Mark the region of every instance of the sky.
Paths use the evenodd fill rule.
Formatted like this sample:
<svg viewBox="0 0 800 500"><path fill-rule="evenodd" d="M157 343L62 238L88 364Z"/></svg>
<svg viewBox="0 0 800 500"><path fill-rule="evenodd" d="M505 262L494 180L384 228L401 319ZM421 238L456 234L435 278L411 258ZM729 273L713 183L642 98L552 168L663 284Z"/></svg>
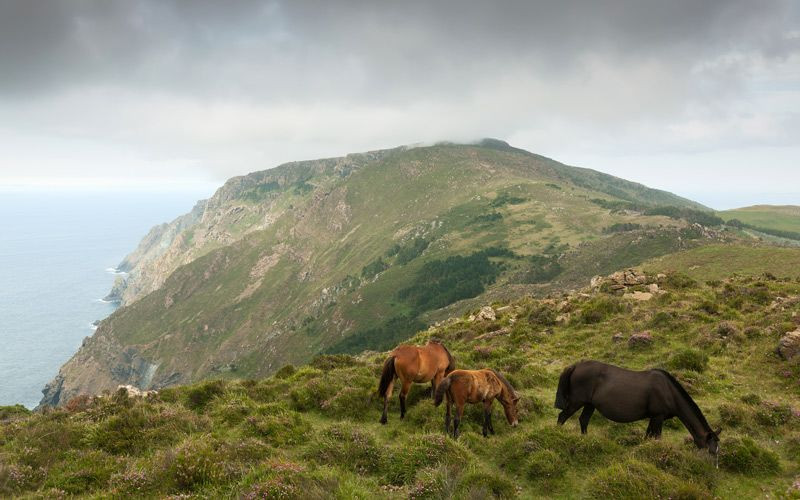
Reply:
<svg viewBox="0 0 800 500"><path fill-rule="evenodd" d="M377 2L373 1L149 0L0 0L0 189L174 189L211 190L228 178L295 160L335 156L404 144L496 138L565 163L591 168L683 195L719 209L758 203L800 204L800 2L789 0L597 0L556 2L529 0L487 2L482 0Z"/></svg>

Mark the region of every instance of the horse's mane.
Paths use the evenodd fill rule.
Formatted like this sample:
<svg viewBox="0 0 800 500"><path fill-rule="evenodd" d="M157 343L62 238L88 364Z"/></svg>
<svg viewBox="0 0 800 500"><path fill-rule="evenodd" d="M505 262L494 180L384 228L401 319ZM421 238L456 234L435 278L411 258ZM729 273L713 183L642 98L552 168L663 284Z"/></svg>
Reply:
<svg viewBox="0 0 800 500"><path fill-rule="evenodd" d="M661 369L654 369L664 375L665 375L668 379L687 402L689 406L698 418L707 431L711 431L711 428L699 407L682 385L674 376L665 370Z"/></svg>
<svg viewBox="0 0 800 500"><path fill-rule="evenodd" d="M514 397L516 396L516 392L509 382L508 381L504 376L493 369L489 369L501 382L504 385L511 396Z"/></svg>

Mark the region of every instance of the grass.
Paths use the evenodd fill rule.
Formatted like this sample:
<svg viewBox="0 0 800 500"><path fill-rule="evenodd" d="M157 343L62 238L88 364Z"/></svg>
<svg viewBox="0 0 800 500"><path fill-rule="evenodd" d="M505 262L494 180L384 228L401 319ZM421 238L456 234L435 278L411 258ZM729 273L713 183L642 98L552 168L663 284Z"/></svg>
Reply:
<svg viewBox="0 0 800 500"><path fill-rule="evenodd" d="M741 208L719 212L719 215L727 221L733 219L737 219L746 224L758 227L790 232L800 233L800 207L796 206L783 206L758 205L754 206Z"/></svg>
<svg viewBox="0 0 800 500"><path fill-rule="evenodd" d="M91 498L185 496L203 498L733 498L783 495L800 472L800 390L800 365L777 358L773 350L782 332L797 327L800 303L792 302L783 309L768 307L776 297L800 296L800 283L765 276L728 278L724 283L687 282L684 276L668 276L658 281L665 293L649 301L630 303L608 292L576 293L549 299L526 298L496 305L498 318L492 322L455 318L414 336L417 344L437 336L450 348L460 368L492 367L506 374L521 396L519 427L509 427L498 404L494 408L495 437L481 437L482 410L476 404L467 407L458 441L443 435L443 409L432 406L425 386L411 388L407 419L400 421L396 396L391 400L388 426L378 424L382 403L374 393L385 353L319 356L308 365L288 366L267 378L211 381L167 389L143 400L120 393L41 413L31 413L16 407L0 408L0 495L36 498L72 495ZM552 403L560 369L581 358L598 359L635 369L664 366L683 382L713 427L723 427L719 470L706 452L685 441L688 434L679 421L667 421L661 441L644 439L646 421L616 425L595 412L586 436L580 434L576 416L559 428ZM649 329L655 340L647 349L633 349L612 339L617 332L632 333ZM699 306L708 300L718 306L711 313ZM555 317L569 311L571 319Z"/></svg>

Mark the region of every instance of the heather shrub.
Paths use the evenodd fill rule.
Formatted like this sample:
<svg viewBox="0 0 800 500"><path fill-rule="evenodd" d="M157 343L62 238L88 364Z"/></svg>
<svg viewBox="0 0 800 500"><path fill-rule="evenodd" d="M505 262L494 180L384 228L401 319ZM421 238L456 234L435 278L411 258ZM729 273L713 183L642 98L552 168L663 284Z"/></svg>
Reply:
<svg viewBox="0 0 800 500"><path fill-rule="evenodd" d="M318 463L334 466L340 466L359 474L373 474L382 470L385 462L384 451L377 445L373 436L367 432L349 424L334 424L323 431L317 439L306 449L305 456Z"/></svg>
<svg viewBox="0 0 800 500"><path fill-rule="evenodd" d="M667 364L670 368L675 369L691 370L697 372L704 372L707 367L709 359L707 355L701 351L689 348L682 348L671 355Z"/></svg>
<svg viewBox="0 0 800 500"><path fill-rule="evenodd" d="M601 295L592 298L583 304L580 310L579 321L585 324L592 324L599 323L609 317L625 310L625 306L621 300L615 297Z"/></svg>
<svg viewBox="0 0 800 500"><path fill-rule="evenodd" d="M735 403L721 403L718 408L721 422L727 427L739 427L749 422L751 411L746 406Z"/></svg>
<svg viewBox="0 0 800 500"><path fill-rule="evenodd" d="M195 410L199 410L203 408L213 399L224 393L225 389L225 383L220 380L211 380L191 387L186 394L186 406Z"/></svg>
<svg viewBox="0 0 800 500"><path fill-rule="evenodd" d="M105 487L111 477L120 467L120 461L101 451L79 450L69 450L61 462L47 471L47 476L44 486L61 490L71 495L84 494Z"/></svg>
<svg viewBox="0 0 800 500"><path fill-rule="evenodd" d="M767 427L776 427L784 424L788 422L792 419L792 411L790 406L786 404L767 402L763 402L758 408L755 413L756 421L761 425Z"/></svg>
<svg viewBox="0 0 800 500"><path fill-rule="evenodd" d="M660 470L679 477L692 480L701 484L708 485L713 484L715 480L715 469L710 456L704 451L697 450L692 444L690 448L682 448L663 440L648 440L633 451L633 457L645 463L652 464Z"/></svg>
<svg viewBox="0 0 800 500"><path fill-rule="evenodd" d="M469 459L469 452L457 442L441 433L431 434L413 435L398 441L389 455L386 467L386 480L392 484L409 484L414 478L420 469L442 465L462 466L466 464Z"/></svg>
<svg viewBox="0 0 800 500"><path fill-rule="evenodd" d="M489 498L511 498L515 496L516 492L514 483L509 480L502 475L492 471L475 470L464 473L459 479L457 493L458 498L480 499Z"/></svg>
<svg viewBox="0 0 800 500"><path fill-rule="evenodd" d="M259 438L274 446L296 445L304 443L311 437L312 428L306 417L295 411L288 409L284 404L276 403L266 403L258 406L255 412L245 418L241 425L245 434Z"/></svg>
<svg viewBox="0 0 800 500"><path fill-rule="evenodd" d="M778 473L780 469L779 459L775 453L762 447L747 437L735 437L723 441L720 447L719 458L720 467L732 472L755 476Z"/></svg>
<svg viewBox="0 0 800 500"><path fill-rule="evenodd" d="M587 484L586 495L591 498L604 499L612 498L617 499L665 498L681 499L698 498L711 498L709 492L697 485L682 481L661 471L654 466L634 459L630 459L602 469L592 475Z"/></svg>

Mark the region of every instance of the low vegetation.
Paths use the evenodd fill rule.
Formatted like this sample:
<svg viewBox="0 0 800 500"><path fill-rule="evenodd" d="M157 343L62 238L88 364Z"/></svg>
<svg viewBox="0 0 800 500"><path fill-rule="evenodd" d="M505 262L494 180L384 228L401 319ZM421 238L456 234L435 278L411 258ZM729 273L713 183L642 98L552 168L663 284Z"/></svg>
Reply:
<svg viewBox="0 0 800 500"><path fill-rule="evenodd" d="M800 278L739 277L706 284L679 275L659 279L660 293L645 303L631 301L612 290L495 304L495 320L456 318L416 334L413 343L437 337L450 348L460 367L492 367L506 374L520 395L520 425L512 430L495 404L494 423L497 436L481 437L481 408L468 407L458 441L443 435L443 409L432 406L428 386L415 386L410 393L408 416L401 422L396 397L391 402L388 426L378 425L382 405L375 391L385 354L373 352L318 356L309 365L283 368L271 377L257 380L218 380L164 390L147 398L130 398L124 390L101 398L75 400L64 408L33 414L20 407L0 408L0 497L58 498L72 495L89 497L258 498L575 498L732 498L792 496L791 486L800 472L800 364L781 359L773 353L780 336L800 323ZM668 421L661 441L644 439L646 423L614 424L595 413L587 435L581 436L576 418L557 428L553 399L559 373L566 365L583 358L594 358L636 369L664 367L682 381L714 427L723 426L719 470L709 455L685 440L688 434L678 421ZM652 337L651 344L634 349L619 340L646 330ZM718 305L712 312L699 306L708 300ZM387 330L401 328L399 324L387 324Z"/></svg>

